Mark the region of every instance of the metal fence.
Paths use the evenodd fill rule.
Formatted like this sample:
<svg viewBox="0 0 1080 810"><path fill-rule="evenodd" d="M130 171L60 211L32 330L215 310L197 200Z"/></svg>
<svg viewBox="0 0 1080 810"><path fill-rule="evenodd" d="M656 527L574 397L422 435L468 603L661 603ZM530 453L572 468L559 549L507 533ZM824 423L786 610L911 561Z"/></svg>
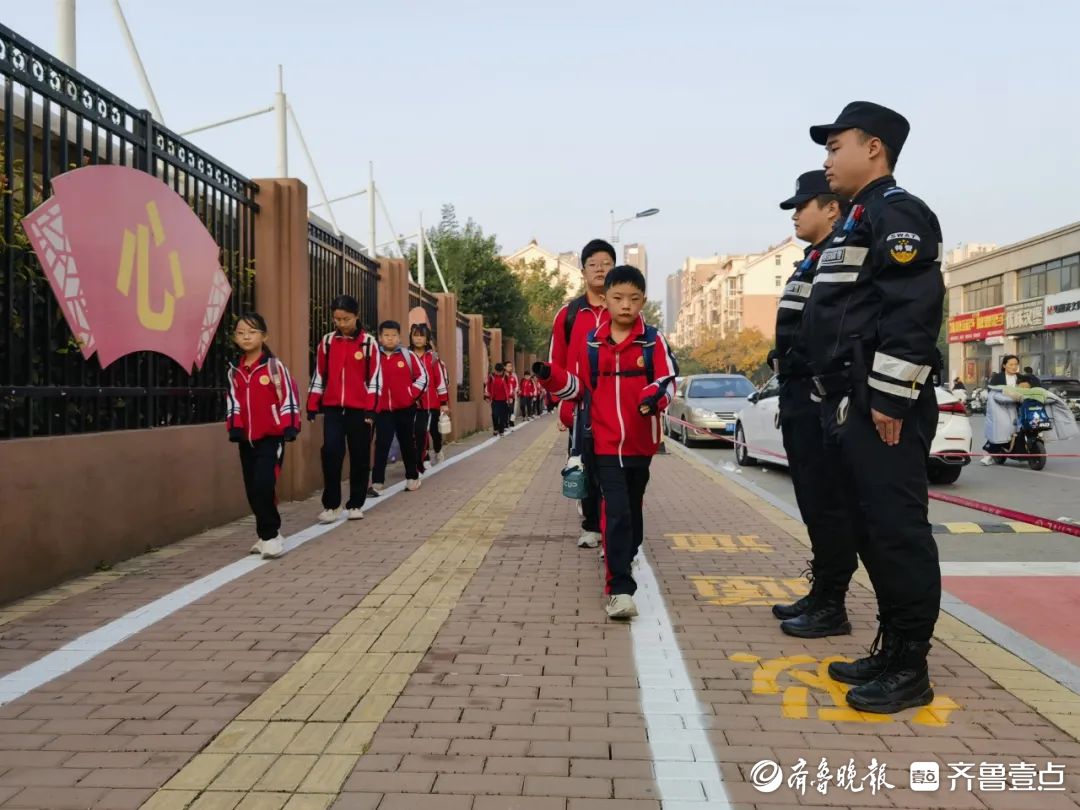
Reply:
<svg viewBox="0 0 1080 810"><path fill-rule="evenodd" d="M456 330L459 342L459 356L461 360L461 377L457 387L457 402L469 402L470 388L469 382L470 378L470 320L464 315L458 312Z"/></svg>
<svg viewBox="0 0 1080 810"><path fill-rule="evenodd" d="M347 237L334 235L328 228L315 221L308 220L308 248L310 291L310 336L311 368L314 368L314 358L320 338L334 328L331 308L332 300L343 293L354 297L360 304L359 322L362 328L372 334L376 331L378 319L378 263L364 254Z"/></svg>
<svg viewBox="0 0 1080 810"><path fill-rule="evenodd" d="M3 241L0 245L0 439L212 422L223 419L231 332L236 315L254 303L254 249L255 185L153 120L148 112L128 104L0 24L0 215ZM163 180L190 204L221 248L220 261L232 287L232 296L202 369L191 375L166 356L145 352L123 357L102 371L96 358L84 360L21 226L20 219L52 195L52 178L71 169L93 164L117 164L141 170Z"/></svg>
<svg viewBox="0 0 1080 810"><path fill-rule="evenodd" d="M410 312L415 308L420 307L424 309L429 327L430 327L435 344L438 345L438 303L433 293L410 281L409 286L409 306Z"/></svg>

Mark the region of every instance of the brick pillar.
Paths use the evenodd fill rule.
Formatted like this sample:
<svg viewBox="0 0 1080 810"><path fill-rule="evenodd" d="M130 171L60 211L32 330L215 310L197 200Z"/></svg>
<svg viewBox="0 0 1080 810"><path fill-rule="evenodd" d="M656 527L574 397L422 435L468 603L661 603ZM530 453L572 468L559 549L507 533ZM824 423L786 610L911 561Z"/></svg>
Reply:
<svg viewBox="0 0 1080 810"><path fill-rule="evenodd" d="M290 370L300 390L302 409L306 399L310 377L309 359L310 287L307 246L307 187L297 179L261 179L256 181L259 186L259 211L255 218L256 284L256 306L266 319L270 330L269 344ZM303 499L322 486L319 452L322 439L320 426L305 424L300 438L289 446L278 489L279 498L286 500Z"/></svg>
<svg viewBox="0 0 1080 810"><path fill-rule="evenodd" d="M486 380L488 372L484 356L485 348L483 330L483 318L479 315L467 315L470 326L469 334L470 338L469 354L470 358L470 402L474 405L476 414L476 428L481 429L491 429L492 423L490 411L483 399L484 384Z"/></svg>
<svg viewBox="0 0 1080 810"><path fill-rule="evenodd" d="M447 392L453 430L449 440L457 439L461 434L461 409L457 401L457 371L458 357L457 334L457 300L455 294L435 293L438 308L436 328L439 338L437 347L439 356L447 370Z"/></svg>
<svg viewBox="0 0 1080 810"><path fill-rule="evenodd" d="M502 363L505 355L503 353L503 341L501 328L490 328L491 337L489 355L490 353L489 362L492 368L497 363Z"/></svg>
<svg viewBox="0 0 1080 810"><path fill-rule="evenodd" d="M409 269L407 260L382 257L378 259L380 267L379 272L380 276L378 284L378 313L379 321L394 320L402 324L403 334L403 341L407 339L409 288Z"/></svg>

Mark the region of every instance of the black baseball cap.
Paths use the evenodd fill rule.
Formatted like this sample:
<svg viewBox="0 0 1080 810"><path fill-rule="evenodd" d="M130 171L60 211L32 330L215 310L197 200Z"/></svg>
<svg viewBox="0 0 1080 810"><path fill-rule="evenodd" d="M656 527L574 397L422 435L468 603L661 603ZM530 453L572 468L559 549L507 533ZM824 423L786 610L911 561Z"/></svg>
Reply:
<svg viewBox="0 0 1080 810"><path fill-rule="evenodd" d="M886 107L868 101L854 101L845 106L834 123L814 126L810 128L811 140L824 146L831 134L855 128L860 129L880 139L898 156L909 134L910 124L902 115Z"/></svg>
<svg viewBox="0 0 1080 810"><path fill-rule="evenodd" d="M826 178L825 170L814 170L800 175L796 182L795 193L792 197L780 203L779 207L784 210L794 209L820 195L832 193Z"/></svg>

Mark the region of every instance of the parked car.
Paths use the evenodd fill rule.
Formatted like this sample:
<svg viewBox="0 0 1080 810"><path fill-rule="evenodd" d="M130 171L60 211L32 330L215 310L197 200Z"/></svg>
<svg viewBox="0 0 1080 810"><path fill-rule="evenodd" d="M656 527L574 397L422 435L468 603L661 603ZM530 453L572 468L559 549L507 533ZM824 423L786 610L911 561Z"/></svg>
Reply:
<svg viewBox="0 0 1080 810"><path fill-rule="evenodd" d="M1041 378L1041 386L1056 394L1066 402L1075 416L1080 417L1080 380L1075 378L1060 376Z"/></svg>
<svg viewBox="0 0 1080 810"><path fill-rule="evenodd" d="M751 466L761 462L787 466L779 420L779 382L775 376L748 398L748 405L738 415L735 432L737 462L743 466ZM939 413L937 430L931 449L927 471L929 482L939 484L955 483L965 465L969 464L972 445L972 430L964 401L953 392L943 388L935 387ZM942 453L957 453L952 456L943 456Z"/></svg>
<svg viewBox="0 0 1080 810"><path fill-rule="evenodd" d="M664 434L680 440L689 446L697 442L723 441L725 437L733 436L738 413L748 405L748 397L756 391L754 385L744 376L736 374L699 374L687 376L678 382L674 398L664 417ZM681 420L706 431L696 431L681 424L673 419Z"/></svg>

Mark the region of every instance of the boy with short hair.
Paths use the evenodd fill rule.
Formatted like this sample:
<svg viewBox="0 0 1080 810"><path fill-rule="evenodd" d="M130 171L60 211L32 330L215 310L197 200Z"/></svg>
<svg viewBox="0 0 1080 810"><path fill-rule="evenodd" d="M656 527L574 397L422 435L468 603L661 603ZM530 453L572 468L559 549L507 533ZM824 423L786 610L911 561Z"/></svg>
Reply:
<svg viewBox="0 0 1080 810"><path fill-rule="evenodd" d="M504 363L495 363L494 372L489 377L485 386L484 399L491 402L493 429L494 437L503 436L509 427L508 420L510 393L510 385L505 370Z"/></svg>
<svg viewBox="0 0 1080 810"><path fill-rule="evenodd" d="M617 266L605 277L605 303L611 318L590 332L578 362L579 375L553 364L538 362L533 367L541 385L558 399L583 402L591 424L596 476L600 486L603 544L605 549L607 613L610 618L632 618L638 614L632 597L637 588L630 568L644 537L642 507L652 457L657 451L661 435L660 414L670 403L679 366L660 331L643 323L640 315L645 303L646 282L640 270L630 266Z"/></svg>
<svg viewBox="0 0 1080 810"><path fill-rule="evenodd" d="M379 325L380 364L383 386L375 419L376 439L375 462L372 475L372 488L375 493L380 492L385 482L385 472L392 441L396 434L406 473L406 491L416 491L420 486L416 450L413 433L418 401L428 386L428 377L423 362L401 344L400 323L388 319Z"/></svg>

